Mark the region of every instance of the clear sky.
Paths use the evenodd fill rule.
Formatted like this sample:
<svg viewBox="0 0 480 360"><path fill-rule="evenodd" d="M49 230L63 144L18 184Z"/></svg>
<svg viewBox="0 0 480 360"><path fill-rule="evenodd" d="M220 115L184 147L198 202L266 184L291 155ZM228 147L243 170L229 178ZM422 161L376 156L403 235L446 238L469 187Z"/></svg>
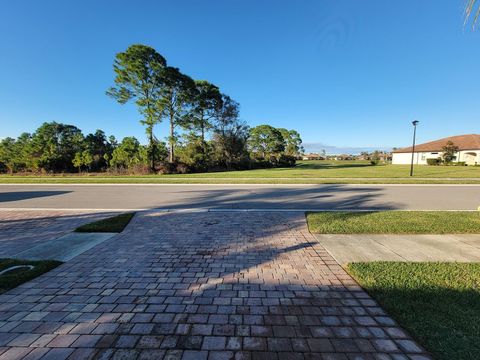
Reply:
<svg viewBox="0 0 480 360"><path fill-rule="evenodd" d="M131 134L145 142L144 129L138 122L140 118L133 105L120 105L104 94L113 81L112 64L116 53L135 43L147 44L157 49L170 63L195 79L207 79L241 103L241 117L251 125L266 123L276 126L297 129L301 134L307 149L315 151L324 148L331 152L368 147L384 148L409 145L411 140L411 120L420 119L418 138L420 142L452 135L480 132L480 29L475 32L463 26L463 0L361 0L313 0L309 1L245 0L100 1L96 0L1 1L0 13L0 137L16 136L25 131L31 132L43 122L52 120L78 125L86 134L99 128L120 138ZM167 137L166 124L156 128L157 138Z"/></svg>

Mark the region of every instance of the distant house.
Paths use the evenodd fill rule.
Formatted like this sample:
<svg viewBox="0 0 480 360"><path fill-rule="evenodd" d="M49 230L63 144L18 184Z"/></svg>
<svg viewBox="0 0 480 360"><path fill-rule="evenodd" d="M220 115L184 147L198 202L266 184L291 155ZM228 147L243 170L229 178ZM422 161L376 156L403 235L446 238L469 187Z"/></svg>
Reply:
<svg viewBox="0 0 480 360"><path fill-rule="evenodd" d="M454 161L459 162L464 162L469 165L475 165L480 164L480 134L468 134L466 135L462 135L449 137L421 144L415 145L414 160L413 159L414 164L423 165L427 165L427 159L436 159L442 157L442 148L450 141L460 149L455 155ZM410 164L412 157L412 146L395 150L393 152L392 164Z"/></svg>
<svg viewBox="0 0 480 360"><path fill-rule="evenodd" d="M336 155L334 159L335 160L354 160L354 156L349 154L339 154L341 155Z"/></svg>
<svg viewBox="0 0 480 360"><path fill-rule="evenodd" d="M392 161L392 154L387 152L382 152L378 154L379 158L380 161L385 162Z"/></svg>
<svg viewBox="0 0 480 360"><path fill-rule="evenodd" d="M314 153L308 153L310 154L306 154L302 155L302 160L324 160L326 159L322 156L318 154Z"/></svg>
<svg viewBox="0 0 480 360"><path fill-rule="evenodd" d="M354 157L355 160L365 161L366 160L371 160L376 157L377 157L379 161L384 162L388 162L392 160L392 156L391 153L377 151L379 152L366 153L362 153Z"/></svg>

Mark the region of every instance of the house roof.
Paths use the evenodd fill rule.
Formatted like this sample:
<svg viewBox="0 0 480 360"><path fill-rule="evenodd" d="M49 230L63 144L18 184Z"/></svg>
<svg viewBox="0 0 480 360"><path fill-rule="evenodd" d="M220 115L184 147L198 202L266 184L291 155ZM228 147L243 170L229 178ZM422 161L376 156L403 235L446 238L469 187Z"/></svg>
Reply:
<svg viewBox="0 0 480 360"><path fill-rule="evenodd" d="M415 145L415 152L423 152L442 151L443 146L445 146L448 141L452 141L454 145L458 146L459 150L480 150L480 134L468 134L462 135L449 137L421 144ZM393 153L412 153L412 147L405 147L393 151Z"/></svg>

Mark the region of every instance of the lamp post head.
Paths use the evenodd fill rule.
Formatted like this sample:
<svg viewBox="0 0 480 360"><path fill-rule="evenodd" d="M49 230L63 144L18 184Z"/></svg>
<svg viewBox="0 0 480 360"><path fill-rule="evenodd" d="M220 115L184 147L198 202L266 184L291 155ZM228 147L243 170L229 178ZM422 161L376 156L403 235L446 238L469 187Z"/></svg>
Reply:
<svg viewBox="0 0 480 360"><path fill-rule="evenodd" d="M417 120L413 120L415 121L412 121L413 126L418 126L416 125L420 122Z"/></svg>

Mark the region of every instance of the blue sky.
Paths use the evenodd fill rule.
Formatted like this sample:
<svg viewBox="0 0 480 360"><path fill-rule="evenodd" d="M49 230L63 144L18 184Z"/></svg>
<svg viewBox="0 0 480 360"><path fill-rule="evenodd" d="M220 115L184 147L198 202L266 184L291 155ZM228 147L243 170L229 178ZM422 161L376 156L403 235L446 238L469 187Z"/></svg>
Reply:
<svg viewBox="0 0 480 360"><path fill-rule="evenodd" d="M331 152L410 145L411 120L420 119L418 138L420 142L451 135L480 132L480 70L480 29L475 32L463 27L463 0L413 0L397 1L375 0L323 0L299 1L259 0L91 1L18 0L1 2L0 18L0 137L16 136L25 131L32 131L44 121L56 121L75 124L86 133L99 128L120 138L131 134L145 142L144 129L139 123L140 117L133 105L122 106L106 96L105 91L113 82L112 64L115 54L135 43L147 44L157 49L169 63L196 79L208 79L241 103L241 117L252 126L267 123L278 127L295 128L300 132L308 150L326 149ZM161 138L167 136L166 123L156 127L156 135Z"/></svg>

